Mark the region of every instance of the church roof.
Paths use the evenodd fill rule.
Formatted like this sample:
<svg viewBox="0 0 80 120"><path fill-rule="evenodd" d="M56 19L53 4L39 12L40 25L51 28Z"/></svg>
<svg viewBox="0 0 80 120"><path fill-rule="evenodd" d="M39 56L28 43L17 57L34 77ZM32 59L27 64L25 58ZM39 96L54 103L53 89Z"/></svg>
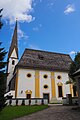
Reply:
<svg viewBox="0 0 80 120"><path fill-rule="evenodd" d="M16 23L13 35L11 44L8 55L8 59L10 57L14 49L15 48L17 56L18 59L18 45L17 41L18 43L17 38L17 20Z"/></svg>
<svg viewBox="0 0 80 120"><path fill-rule="evenodd" d="M72 60L71 59L69 55L67 54L65 54L50 52L38 50L29 49L25 49L25 50L19 62L16 67L21 68L37 69L44 70L50 70L55 71L53 70L62 71L68 71Z"/></svg>

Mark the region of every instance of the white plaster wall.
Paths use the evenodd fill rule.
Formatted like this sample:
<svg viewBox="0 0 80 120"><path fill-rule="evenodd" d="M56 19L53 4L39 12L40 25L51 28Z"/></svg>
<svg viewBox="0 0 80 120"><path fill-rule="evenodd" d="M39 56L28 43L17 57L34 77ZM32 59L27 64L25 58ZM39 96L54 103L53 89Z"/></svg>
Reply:
<svg viewBox="0 0 80 120"><path fill-rule="evenodd" d="M8 72L9 74L7 78L7 84L8 86L9 82L13 76L13 72L16 64L18 63L18 59L11 59L10 57L8 67ZM15 64L13 66L12 64L12 60L15 60Z"/></svg>
<svg viewBox="0 0 80 120"><path fill-rule="evenodd" d="M64 72L54 72L55 80L56 93L56 97L58 100L62 100L62 98L59 98L58 95L58 85L56 84L61 83L63 84L63 97L66 97L66 94L70 94L70 85L66 85L65 83L67 83L65 82L69 80L68 73ZM58 79L57 76L60 75L61 77L61 79Z"/></svg>
<svg viewBox="0 0 80 120"><path fill-rule="evenodd" d="M26 94L25 91L30 90L32 91L31 98L34 98L35 96L35 71L34 70L24 69L19 69L18 76L18 92L17 97L20 98L26 98ZM28 77L27 77L28 72L29 74L30 72L31 76L30 78ZM21 91L23 91L22 95L21 92Z"/></svg>
<svg viewBox="0 0 80 120"><path fill-rule="evenodd" d="M26 98L26 94L25 91L30 90L32 91L32 93L31 97L34 98L35 98L35 70L25 69L19 69L18 78L18 94L17 94L18 96L16 97L21 98ZM45 94L49 93L50 101L52 97L51 79L51 72L49 71L39 71L39 77L40 91L40 98L43 98L43 93L47 93ZM65 83L67 83L65 82L69 80L68 74L65 72L54 72L55 86L56 96L57 100L62 100L62 98L59 98L58 95L58 86L57 84L61 82L63 85L63 97L66 97L66 94L70 94L70 85L66 85ZM32 76L29 78L27 76L28 73L31 73ZM45 79L43 76L45 75L46 73L48 76L49 77ZM44 85L48 85L48 89L46 89L45 90ZM61 76L61 79L60 80L56 77L59 75ZM22 95L21 92L21 91L23 91Z"/></svg>
<svg viewBox="0 0 80 120"><path fill-rule="evenodd" d="M49 99L51 100L52 93L51 92L51 72L47 71L41 71L40 70L39 75L40 81L39 79L40 83L40 98L43 98L43 93L49 93L49 97L51 97ZM45 79L43 76L46 75L44 74L48 75L48 78ZM45 90L44 85L48 85L48 89L46 89Z"/></svg>
<svg viewBox="0 0 80 120"><path fill-rule="evenodd" d="M10 58L9 58L8 71L8 73L10 73L14 71L15 66L18 62L18 59L12 58L14 59ZM15 62L15 64L13 66L12 63L13 59Z"/></svg>

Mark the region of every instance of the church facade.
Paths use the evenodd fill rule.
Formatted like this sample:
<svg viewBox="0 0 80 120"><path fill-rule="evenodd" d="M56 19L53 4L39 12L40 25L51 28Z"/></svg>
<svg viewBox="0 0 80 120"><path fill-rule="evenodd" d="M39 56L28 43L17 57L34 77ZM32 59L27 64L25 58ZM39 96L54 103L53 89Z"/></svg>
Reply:
<svg viewBox="0 0 80 120"><path fill-rule="evenodd" d="M62 97L66 97L66 94L72 94L72 90L71 85L66 85L66 81L70 80L69 79L68 73L71 62L72 61L69 55L67 54L56 53L52 52L37 50L29 49L25 49L25 50L22 56L18 62L18 53L17 36L17 21L16 24L13 36L11 45L9 50L8 57L8 61L7 70L8 74L7 79L7 93L11 93L12 96L13 94L13 98L29 98L27 99L34 98L47 98L49 102L60 101L62 100Z"/></svg>

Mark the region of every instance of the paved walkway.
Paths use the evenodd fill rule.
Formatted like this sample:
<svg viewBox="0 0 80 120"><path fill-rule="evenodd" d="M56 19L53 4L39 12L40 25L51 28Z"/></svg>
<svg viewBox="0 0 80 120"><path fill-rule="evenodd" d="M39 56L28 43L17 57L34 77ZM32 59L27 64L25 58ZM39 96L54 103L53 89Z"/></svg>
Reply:
<svg viewBox="0 0 80 120"><path fill-rule="evenodd" d="M72 106L66 106L56 105L52 105L47 109L43 110L36 113L34 113L30 115L15 119L16 120L80 120L80 111L72 110Z"/></svg>

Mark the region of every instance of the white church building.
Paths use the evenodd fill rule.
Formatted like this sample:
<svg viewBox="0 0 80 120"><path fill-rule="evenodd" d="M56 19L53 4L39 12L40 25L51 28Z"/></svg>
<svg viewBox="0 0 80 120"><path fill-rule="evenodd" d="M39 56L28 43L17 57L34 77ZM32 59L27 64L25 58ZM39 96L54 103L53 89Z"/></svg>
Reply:
<svg viewBox="0 0 80 120"><path fill-rule="evenodd" d="M46 98L50 101L49 102L57 100L60 101L62 100L62 97L66 97L66 94L73 94L73 91L71 85L66 85L66 81L70 80L69 79L68 73L71 62L72 61L69 55L68 54L64 54L52 52L45 51L39 50L30 49L26 49L20 59L19 61L18 56L18 52L17 27L17 21L16 23L14 33L12 38L12 42L9 50L8 57L7 74L8 72L7 81L7 92L14 96L12 97L15 98Z"/></svg>

